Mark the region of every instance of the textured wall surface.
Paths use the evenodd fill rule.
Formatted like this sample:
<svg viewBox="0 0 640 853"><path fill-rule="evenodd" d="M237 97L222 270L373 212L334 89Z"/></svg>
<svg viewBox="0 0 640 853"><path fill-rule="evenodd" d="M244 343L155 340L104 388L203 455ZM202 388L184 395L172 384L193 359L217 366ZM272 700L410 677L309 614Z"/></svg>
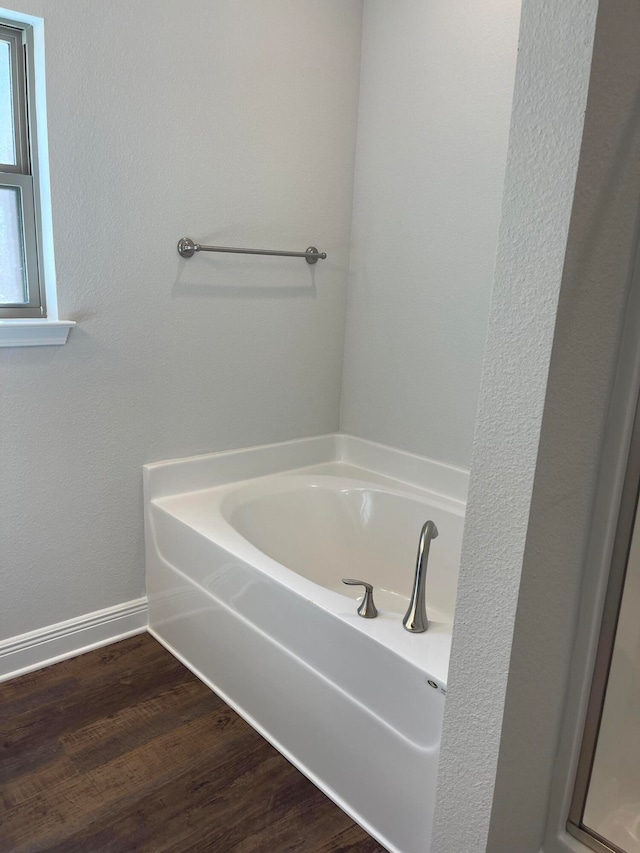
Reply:
<svg viewBox="0 0 640 853"><path fill-rule="evenodd" d="M341 428L348 432L458 465L469 465L499 222L516 57L520 0L493 0L488 4L469 0L365 0L361 82Z"/></svg>
<svg viewBox="0 0 640 853"><path fill-rule="evenodd" d="M45 17L53 219L61 317L79 321L64 348L0 349L0 433L2 440L0 487L0 639L140 596L144 588L140 465L149 461L336 430L338 423L358 89L361 18L361 0L215 0L150 0L95 2L74 0L14 0L15 11ZM311 268L304 261L207 255L182 262L174 251L177 238L185 234L201 241L304 250L311 241L329 253L329 260Z"/></svg>
<svg viewBox="0 0 640 853"><path fill-rule="evenodd" d="M558 748L558 739L566 688L573 666L572 643L591 527L598 468L637 241L640 190L640 6L636 0L610 0L599 4L588 100L572 216L557 316L516 618L488 850L494 853L505 850L538 853L543 836L550 783ZM553 853L559 849L548 840L544 853ZM566 812L557 824L564 830Z"/></svg>
<svg viewBox="0 0 640 853"><path fill-rule="evenodd" d="M524 0L502 218L475 437L441 757L433 845L436 853L537 852L541 841L539 767L523 764L511 765L500 785L516 784L523 798L516 815L523 818L530 794L539 812L518 831L512 822L517 816L499 813L504 825L489 831L515 620L524 564L530 558L554 559L564 504L581 480L565 475L552 497L558 516L541 555L528 547L532 500L558 304L561 289L583 129L597 7L595 0ZM519 738L531 738L526 754L549 747L546 729L536 728L536 705L508 724L519 725ZM536 595L530 602L536 630L527 635L528 661L534 659L548 619ZM557 388L565 418L570 416L574 384L566 372ZM566 430L560 443L552 442L553 457L572 450ZM545 661L552 669L559 652L544 642ZM589 342L582 327L574 343L584 354ZM530 572L546 572L544 564L527 565ZM570 333L570 325L557 330L561 336ZM580 383L577 402L581 402L585 387ZM548 598L556 593L547 583Z"/></svg>

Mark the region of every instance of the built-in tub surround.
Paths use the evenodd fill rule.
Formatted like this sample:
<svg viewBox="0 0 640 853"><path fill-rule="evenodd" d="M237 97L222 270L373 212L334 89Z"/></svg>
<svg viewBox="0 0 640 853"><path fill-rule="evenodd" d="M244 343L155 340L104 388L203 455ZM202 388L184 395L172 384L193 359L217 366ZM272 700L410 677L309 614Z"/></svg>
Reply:
<svg viewBox="0 0 640 853"><path fill-rule="evenodd" d="M151 632L229 703L334 800L389 849L398 853L426 853L430 836L466 491L467 472L347 436L326 436L145 466L147 578ZM401 625L411 591L419 534L425 519L432 518L441 532L431 549L427 587L428 632L410 635ZM346 576L373 583L379 616L365 620L356 613L360 589L341 584Z"/></svg>

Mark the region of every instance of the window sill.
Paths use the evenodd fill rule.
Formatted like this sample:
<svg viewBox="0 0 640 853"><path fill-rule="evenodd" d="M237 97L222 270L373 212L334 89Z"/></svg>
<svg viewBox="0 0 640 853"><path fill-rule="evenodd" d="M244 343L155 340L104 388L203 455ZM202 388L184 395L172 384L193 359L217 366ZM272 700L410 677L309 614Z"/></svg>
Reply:
<svg viewBox="0 0 640 853"><path fill-rule="evenodd" d="M0 347L42 346L61 345L66 343L70 329L75 325L75 321L66 321L43 319L8 319L0 321Z"/></svg>

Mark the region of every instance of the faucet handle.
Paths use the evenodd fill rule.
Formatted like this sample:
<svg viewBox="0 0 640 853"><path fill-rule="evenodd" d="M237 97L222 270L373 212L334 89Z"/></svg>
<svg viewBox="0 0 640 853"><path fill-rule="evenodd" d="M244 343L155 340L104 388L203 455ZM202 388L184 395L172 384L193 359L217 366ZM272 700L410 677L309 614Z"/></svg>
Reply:
<svg viewBox="0 0 640 853"><path fill-rule="evenodd" d="M375 618L378 614L378 612L373 599L373 586L369 583L361 580L353 579L343 579L342 582L348 585L358 585L363 586L365 591L364 594L363 599L357 610L358 614L364 618Z"/></svg>

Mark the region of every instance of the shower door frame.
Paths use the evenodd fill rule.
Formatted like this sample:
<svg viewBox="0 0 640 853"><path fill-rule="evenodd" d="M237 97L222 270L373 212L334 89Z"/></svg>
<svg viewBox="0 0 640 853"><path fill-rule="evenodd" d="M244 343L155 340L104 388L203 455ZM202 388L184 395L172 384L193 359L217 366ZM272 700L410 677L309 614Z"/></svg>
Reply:
<svg viewBox="0 0 640 853"><path fill-rule="evenodd" d="M636 405L634 421L619 509L606 593L592 679L575 779L574 789L566 826L567 832L597 853L629 853L584 825L583 818L591 777L606 695L628 565L629 554L640 501L640 396Z"/></svg>

